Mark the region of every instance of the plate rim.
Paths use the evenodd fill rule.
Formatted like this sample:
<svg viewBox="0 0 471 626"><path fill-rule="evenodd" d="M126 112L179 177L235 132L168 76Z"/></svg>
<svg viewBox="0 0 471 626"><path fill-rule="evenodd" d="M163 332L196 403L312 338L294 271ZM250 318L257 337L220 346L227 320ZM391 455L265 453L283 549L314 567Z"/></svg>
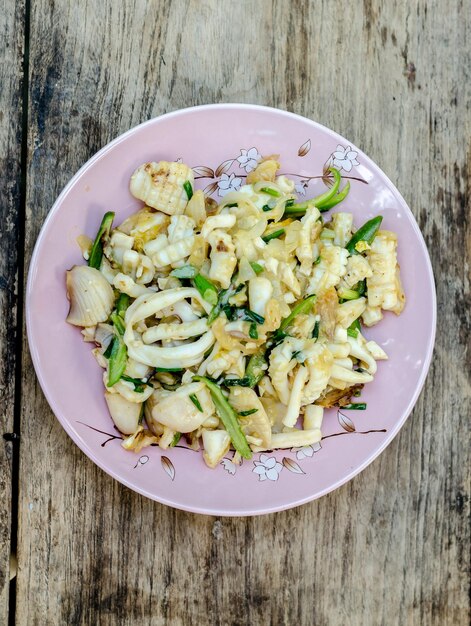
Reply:
<svg viewBox="0 0 471 626"><path fill-rule="evenodd" d="M413 213L400 192L383 170L360 148L370 168L383 178L397 196L403 209L408 212L412 226L424 252L432 302L432 327L418 384L406 408L393 428L389 430L381 445L360 464L338 481L313 495L288 501L282 505L264 506L263 510L257 509L226 510L218 508L188 506L177 501L162 497L158 497L107 467L95 452L75 439L76 434L69 420L57 408L39 366L39 354L35 344L31 308L30 304L33 292L33 276L44 237L49 225L71 189L86 171L117 145L142 128L153 124L159 120L187 115L194 111L213 109L241 109L272 113L301 121L329 134L340 142L345 142L354 147L358 147L343 136L324 125L304 116L279 108L255 104L239 103L213 103L182 108L159 115L130 128L105 145L84 163L63 188L50 209L42 225L36 240L28 268L25 298L25 316L28 345L36 375L50 408L75 445L93 462L111 477L132 490L152 500L179 510L204 515L230 517L243 517L265 515L290 509L315 500L336 490L351 480L378 458L395 438L410 415L422 391L428 374L435 345L437 318L437 302L435 282L431 260L424 238Z"/></svg>

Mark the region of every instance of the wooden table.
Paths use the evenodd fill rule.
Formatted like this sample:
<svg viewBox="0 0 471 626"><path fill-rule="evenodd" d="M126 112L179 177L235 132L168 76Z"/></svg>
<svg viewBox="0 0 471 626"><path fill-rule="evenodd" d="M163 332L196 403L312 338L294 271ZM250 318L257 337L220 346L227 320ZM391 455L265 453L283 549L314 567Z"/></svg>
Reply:
<svg viewBox="0 0 471 626"><path fill-rule="evenodd" d="M457 626L468 624L469 494L469 338L469 200L471 156L471 4L469 0L348 1L258 0L81 0L0 0L0 199L2 212L0 258L0 392L2 432L8 434L0 447L0 624L39 625L115 624L224 625L292 624L354 626L389 624ZM365 150L397 184L413 211L429 246L437 283L439 314L436 348L429 377L414 412L394 442L369 468L338 491L295 510L253 519L212 518L176 511L148 500L123 487L95 466L69 439L49 409L33 372L24 330L23 299L26 273L34 242L53 201L67 181L88 158L117 135L144 120L187 105L225 101L261 103L295 111L335 129ZM14 559L8 576L10 550L18 556L17 574Z"/></svg>

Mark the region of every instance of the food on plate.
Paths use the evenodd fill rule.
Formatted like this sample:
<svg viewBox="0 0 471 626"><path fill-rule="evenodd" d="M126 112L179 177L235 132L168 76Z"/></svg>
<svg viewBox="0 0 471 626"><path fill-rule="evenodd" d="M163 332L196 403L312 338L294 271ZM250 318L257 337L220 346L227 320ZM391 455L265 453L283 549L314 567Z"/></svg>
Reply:
<svg viewBox="0 0 471 626"><path fill-rule="evenodd" d="M106 212L93 242L82 235L79 242L87 265L76 265L67 272L66 285L70 302L69 323L82 328L84 339L94 344L92 352L104 372L105 399L112 419L123 437L123 448L137 452L153 444L167 450L182 441L195 450L203 447L203 458L209 467L215 467L232 447L234 462L251 458L253 452L310 445L320 441L324 408L335 406L363 409L366 403L354 402L364 385L373 381L378 361L388 357L381 346L365 337L362 329L380 322L384 311L402 312L405 302L397 260L397 235L381 228L382 216L373 217L355 229L351 213L337 212L328 218L325 213L339 204L349 195L350 185L333 166L326 173L326 192L309 200L298 201L293 180L279 173L277 157L266 157L247 177L247 184L226 194L219 204L194 187L193 171L185 164L172 162L146 163L137 168L130 180L130 192L145 204L117 226L112 212Z"/></svg>

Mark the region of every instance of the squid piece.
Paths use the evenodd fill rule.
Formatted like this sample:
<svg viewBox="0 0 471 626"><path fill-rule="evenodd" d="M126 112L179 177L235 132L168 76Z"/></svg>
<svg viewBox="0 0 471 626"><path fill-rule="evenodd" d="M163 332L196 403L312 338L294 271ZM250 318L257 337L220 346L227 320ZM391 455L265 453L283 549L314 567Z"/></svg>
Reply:
<svg viewBox="0 0 471 626"><path fill-rule="evenodd" d="M187 166L180 163L161 161L146 163L137 168L130 179L130 191L133 196L143 201L149 206L169 215L183 214L188 202L188 196L183 184L189 182L193 187L194 177L193 171Z"/></svg>
<svg viewBox="0 0 471 626"><path fill-rule="evenodd" d="M94 326L99 323L107 320L113 308L114 302L114 294L109 284L99 270L86 266L74 266L72 269L66 272L66 282L67 294L70 301L70 309L66 321L73 325L85 327Z"/></svg>

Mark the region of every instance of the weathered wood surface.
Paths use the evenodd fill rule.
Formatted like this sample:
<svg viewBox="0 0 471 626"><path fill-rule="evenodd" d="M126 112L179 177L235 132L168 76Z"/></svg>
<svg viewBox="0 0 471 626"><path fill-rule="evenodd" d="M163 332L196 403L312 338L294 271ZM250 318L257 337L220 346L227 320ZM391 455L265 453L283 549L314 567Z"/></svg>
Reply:
<svg viewBox="0 0 471 626"><path fill-rule="evenodd" d="M27 262L43 220L59 191L81 164L116 135L143 120L179 107L209 102L236 101L270 104L304 114L339 131L366 150L396 183L415 213L431 252L438 288L439 320L436 348L429 379L411 418L385 453L357 478L333 494L295 510L254 519L219 519L178 512L146 500L111 480L74 446L50 411L31 370L31 363L24 343L16 624L190 624L441 625L468 625L468 529L469 455L466 440L470 390L467 374L469 339L469 270L470 90L470 2L413 1L401 3L376 0L346 3L257 0L79 2L31 0L26 247Z"/></svg>
<svg viewBox="0 0 471 626"><path fill-rule="evenodd" d="M22 116L22 77L24 2L17 3L0 0L0 192L0 208L1 216L0 241L0 438L0 624L6 624L9 610L10 558L12 527L12 516L16 510L12 503L12 486L18 479L14 468L17 464L18 444L10 438L14 430L14 399L15 395L18 294L18 256L17 251L21 214L21 138ZM15 540L13 536L13 549Z"/></svg>

